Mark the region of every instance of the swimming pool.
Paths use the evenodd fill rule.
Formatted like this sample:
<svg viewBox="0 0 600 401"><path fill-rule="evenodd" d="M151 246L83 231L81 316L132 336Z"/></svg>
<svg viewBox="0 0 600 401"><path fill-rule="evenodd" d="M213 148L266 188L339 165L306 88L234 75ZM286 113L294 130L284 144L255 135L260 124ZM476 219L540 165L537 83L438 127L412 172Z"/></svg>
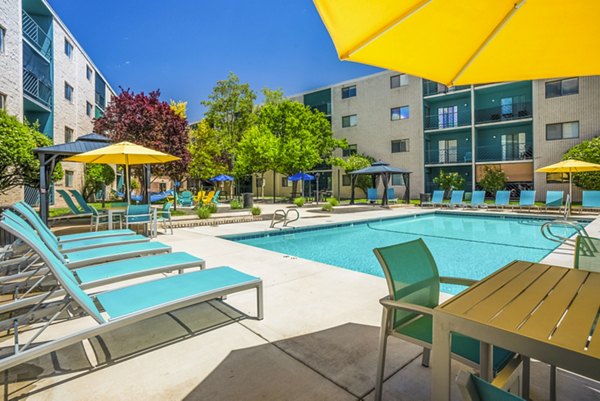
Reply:
<svg viewBox="0 0 600 401"><path fill-rule="evenodd" d="M423 238L434 256L441 275L480 279L516 259L538 262L559 245L541 236L540 226L549 220L532 217L484 216L462 215L437 212L398 218L374 220L342 225L290 231L261 233L239 236L227 236L223 238L253 246L382 277L383 273L372 251L375 248ZM463 287L443 285L442 292L458 293ZM569 236L575 234L573 229L552 229L558 234Z"/></svg>

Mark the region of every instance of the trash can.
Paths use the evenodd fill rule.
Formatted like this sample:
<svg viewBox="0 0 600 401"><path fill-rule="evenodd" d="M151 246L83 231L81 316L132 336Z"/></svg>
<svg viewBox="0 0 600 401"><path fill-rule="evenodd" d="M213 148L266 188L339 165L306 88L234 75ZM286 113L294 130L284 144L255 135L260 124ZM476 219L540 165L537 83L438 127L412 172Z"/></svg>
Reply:
<svg viewBox="0 0 600 401"><path fill-rule="evenodd" d="M420 206L421 206L426 202L431 202L431 193L420 193Z"/></svg>
<svg viewBox="0 0 600 401"><path fill-rule="evenodd" d="M253 206L253 193L243 193L243 208L252 208Z"/></svg>

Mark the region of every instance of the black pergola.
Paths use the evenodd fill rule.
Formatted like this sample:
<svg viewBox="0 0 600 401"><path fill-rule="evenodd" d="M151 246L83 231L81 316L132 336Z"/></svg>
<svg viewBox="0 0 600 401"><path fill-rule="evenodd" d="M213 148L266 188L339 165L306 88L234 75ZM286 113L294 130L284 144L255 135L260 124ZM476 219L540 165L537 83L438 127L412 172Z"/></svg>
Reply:
<svg viewBox="0 0 600 401"><path fill-rule="evenodd" d="M404 196L404 201L409 204L410 200L410 175L412 172L405 169L390 166L390 164L382 161L373 162L371 166L348 173L351 175L357 176L358 175L371 175L373 187L377 188L377 180L380 176L383 181L384 189L381 206L386 206L388 202L387 192L391 176L395 174L401 174L403 178L406 189ZM351 203L354 203L354 196L355 178L352 181L352 196Z"/></svg>
<svg viewBox="0 0 600 401"><path fill-rule="evenodd" d="M57 163L67 157L81 153L105 147L111 144L111 140L106 136L95 133L91 133L79 137L76 141L67 143L38 148L34 149L34 152L38 157L40 161L40 217L46 222L48 222L49 210L49 194L50 182L52 173Z"/></svg>

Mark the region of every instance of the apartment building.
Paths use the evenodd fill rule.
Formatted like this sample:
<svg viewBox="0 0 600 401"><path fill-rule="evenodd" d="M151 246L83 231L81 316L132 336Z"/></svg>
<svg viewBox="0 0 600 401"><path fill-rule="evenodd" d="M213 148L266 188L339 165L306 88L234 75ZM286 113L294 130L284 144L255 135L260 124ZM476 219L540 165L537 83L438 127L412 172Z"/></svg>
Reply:
<svg viewBox="0 0 600 401"><path fill-rule="evenodd" d="M107 104L115 93L95 65L46 0L3 0L0 4L0 107L20 119L38 123L40 131L52 139L55 144L75 141L79 136L93 132L93 120L103 115ZM76 163L62 163L66 174L63 180L56 187L81 188L83 184L83 165ZM0 204L11 203L17 200L24 199L33 204L37 202L38 194L36 188L24 188L0 198Z"/></svg>
<svg viewBox="0 0 600 401"><path fill-rule="evenodd" d="M535 173L535 169L560 161L567 150L580 142L600 135L600 77L574 77L563 79L529 81L449 87L413 76L390 71L379 73L293 96L291 98L325 113L331 121L334 137L347 139L350 147L337 155L346 157L353 153L360 153L412 171L410 186L411 198L418 198L420 192L430 192L438 188L433 179L442 171L459 173L465 180L465 190L471 191L476 188L486 165L501 168L508 176L508 186L516 193L522 189L536 188L538 200L542 200L546 190L567 189L567 176ZM319 172L319 189L331 191L335 197L348 198L350 193L350 179L338 168L322 164L314 172ZM266 178L265 193L272 194L273 184L278 195L291 195L290 183L283 177ZM395 177L391 184L399 198L404 194L404 187L400 177ZM581 190L574 190L574 201L580 200Z"/></svg>

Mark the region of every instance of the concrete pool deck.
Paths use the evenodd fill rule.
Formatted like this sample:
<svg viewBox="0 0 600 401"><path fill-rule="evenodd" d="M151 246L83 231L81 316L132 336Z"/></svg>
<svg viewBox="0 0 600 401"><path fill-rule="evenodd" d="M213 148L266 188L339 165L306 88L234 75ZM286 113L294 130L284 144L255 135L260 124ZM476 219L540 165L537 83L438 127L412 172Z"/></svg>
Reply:
<svg viewBox="0 0 600 401"><path fill-rule="evenodd" d="M174 235L160 235L158 240L172 245L174 251L185 251L205 259L209 268L227 264L247 273L261 277L264 282L265 320L258 321L242 316L238 311L251 316L255 315L255 295L251 292L231 295L224 301L196 306L150 320L57 353L11 372L9 385L5 387L5 399L58 400L119 400L123 399L172 400L372 400L381 309L378 300L388 292L384 279L225 240L217 236L268 230L269 221L255 222L174 230ZM420 365L421 349L403 341L390 339L388 352L384 398L388 400L428 400L430 392L430 370ZM338 223L364 219L398 216L432 211L409 207L400 207L343 214L322 215L301 209L302 218L295 226ZM559 400L599 400L600 384L559 371ZM532 391L533 400L547 399L547 365L534 364ZM547 257L543 262L568 266L572 261L572 250L560 249ZM76 319L55 326L48 336L60 336L61 332L92 324L88 319ZM600 218L588 226L589 235L600 236ZM90 360L101 365L92 369ZM269 206L264 206L262 211L269 213Z"/></svg>

